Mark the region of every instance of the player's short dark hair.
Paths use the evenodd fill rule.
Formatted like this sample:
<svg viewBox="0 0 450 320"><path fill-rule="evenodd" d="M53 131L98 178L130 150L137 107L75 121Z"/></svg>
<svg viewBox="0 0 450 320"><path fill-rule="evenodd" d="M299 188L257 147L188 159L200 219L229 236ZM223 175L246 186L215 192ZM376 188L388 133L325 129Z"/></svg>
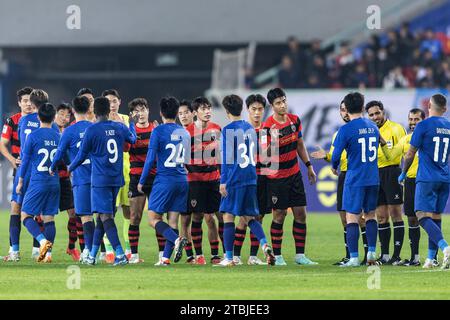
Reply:
<svg viewBox="0 0 450 320"><path fill-rule="evenodd" d="M201 105L204 105L211 106L211 104L209 100L205 97L204 96L201 96L197 97L193 100L191 105L193 110L193 111L197 111Z"/></svg>
<svg viewBox="0 0 450 320"><path fill-rule="evenodd" d="M149 109L149 105L146 99L144 98L136 98L131 101L130 101L128 105L130 113L131 112L133 112L136 108L138 106L144 106L148 111Z"/></svg>
<svg viewBox="0 0 450 320"><path fill-rule="evenodd" d="M83 94L89 94L94 95L93 90L89 88L82 88L78 91L77 96L85 95Z"/></svg>
<svg viewBox="0 0 450 320"><path fill-rule="evenodd" d="M168 97L163 97L160 101L160 109L162 116L166 119L176 119L177 115L178 115L178 111L180 104L178 100L175 97L171 96L166 96Z"/></svg>
<svg viewBox="0 0 450 320"><path fill-rule="evenodd" d="M84 96L81 95L76 97L72 100L73 109L74 109L76 113L81 114L85 114L88 112L90 104L90 102L88 98Z"/></svg>
<svg viewBox="0 0 450 320"><path fill-rule="evenodd" d="M372 100L367 103L365 107L365 110L367 113L369 109L373 107L378 106L380 110L384 110L384 106L382 102L377 100Z"/></svg>
<svg viewBox="0 0 450 320"><path fill-rule="evenodd" d="M243 100L237 95L232 94L224 97L222 101L222 104L224 107L231 115L236 116L240 116L242 112L243 108Z"/></svg>
<svg viewBox="0 0 450 320"><path fill-rule="evenodd" d="M67 111L71 112L72 106L71 107L70 103L62 102L59 104L58 104L56 108L56 112L59 112L61 110L69 110Z"/></svg>
<svg viewBox="0 0 450 320"><path fill-rule="evenodd" d="M41 89L34 89L30 94L30 101L38 108L43 104L48 102L49 100L48 94L43 90Z"/></svg>
<svg viewBox="0 0 450 320"><path fill-rule="evenodd" d="M446 108L447 102L447 101L446 97L442 94L434 94L431 98L435 105L441 110Z"/></svg>
<svg viewBox="0 0 450 320"><path fill-rule="evenodd" d="M411 108L413 109L409 110L409 113L411 113L415 114L420 113L421 119L424 120L426 116L425 112L422 109L418 108Z"/></svg>
<svg viewBox="0 0 450 320"><path fill-rule="evenodd" d="M121 99L119 94L117 90L115 89L107 89L102 92L102 96L105 97L108 95L112 95L119 99L119 100Z"/></svg>
<svg viewBox="0 0 450 320"><path fill-rule="evenodd" d="M25 87L20 89L16 92L18 102L20 102L22 100L22 96L26 95L30 95L33 90L33 88L29 87Z"/></svg>
<svg viewBox="0 0 450 320"><path fill-rule="evenodd" d="M52 104L48 103L43 103L39 106L38 110L38 114L40 121L42 121L44 123L51 123L54 121L56 113L56 109L55 108Z"/></svg>
<svg viewBox="0 0 450 320"><path fill-rule="evenodd" d="M250 105L254 103L259 103L263 105L263 107L265 107L267 103L265 98L260 94L252 94L248 96L245 101L247 107L248 109Z"/></svg>
<svg viewBox="0 0 450 320"><path fill-rule="evenodd" d="M271 105L275 99L281 97L285 97L286 95L284 91L280 88L272 88L274 89L270 89L267 94L267 100L268 100Z"/></svg>
<svg viewBox="0 0 450 320"><path fill-rule="evenodd" d="M96 97L94 101L94 114L97 116L108 116L110 112L110 104L109 100L105 97Z"/></svg>
<svg viewBox="0 0 450 320"><path fill-rule="evenodd" d="M181 106L185 106L191 111L189 112L193 112L194 111L192 105L190 101L186 99L184 99L180 101L180 108Z"/></svg>
<svg viewBox="0 0 450 320"><path fill-rule="evenodd" d="M351 92L345 96L343 101L347 109L347 112L350 114L362 113L364 108L364 97L361 93L357 92Z"/></svg>

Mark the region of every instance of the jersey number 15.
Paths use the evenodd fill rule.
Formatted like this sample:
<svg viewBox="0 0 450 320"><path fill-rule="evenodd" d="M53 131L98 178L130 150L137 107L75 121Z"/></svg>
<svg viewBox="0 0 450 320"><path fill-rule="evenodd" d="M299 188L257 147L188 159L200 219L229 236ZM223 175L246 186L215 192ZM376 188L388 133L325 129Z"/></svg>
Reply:
<svg viewBox="0 0 450 320"><path fill-rule="evenodd" d="M368 146L369 152L373 153L368 157L369 162L373 162L376 159L377 151L375 144L377 139L376 137L369 137L368 140ZM366 157L366 139L364 138L359 138L357 143L361 144L361 160L363 163L367 162Z"/></svg>

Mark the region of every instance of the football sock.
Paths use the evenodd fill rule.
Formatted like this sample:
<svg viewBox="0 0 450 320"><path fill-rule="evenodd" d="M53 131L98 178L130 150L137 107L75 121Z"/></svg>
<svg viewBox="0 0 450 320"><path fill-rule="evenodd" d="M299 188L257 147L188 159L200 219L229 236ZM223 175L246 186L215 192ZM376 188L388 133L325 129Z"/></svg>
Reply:
<svg viewBox="0 0 450 320"><path fill-rule="evenodd" d="M191 230L191 234L194 247L196 255L201 255L203 254L202 249L202 223L200 222L192 221Z"/></svg>
<svg viewBox="0 0 450 320"><path fill-rule="evenodd" d="M258 239L252 231L250 233L251 244L250 251L250 256L257 256L258 251L260 242L259 244L259 242Z"/></svg>
<svg viewBox="0 0 450 320"><path fill-rule="evenodd" d="M301 223L294 221L293 224L293 233L296 250L296 254L304 254L305 249L306 233L306 224Z"/></svg>
<svg viewBox="0 0 450 320"><path fill-rule="evenodd" d="M100 245L103 244L104 238L104 228L103 223L100 218L97 218L93 237L92 249L90 252L90 256L95 258L99 249Z"/></svg>
<svg viewBox="0 0 450 320"><path fill-rule="evenodd" d="M174 244L178 237L177 233L166 223L162 221L158 221L155 226L156 231L164 236L166 240L168 240Z"/></svg>
<svg viewBox="0 0 450 320"><path fill-rule="evenodd" d="M113 218L109 218L103 221L103 223L105 232L111 244L114 249L116 256L120 256L124 254L123 248L120 242L118 235L117 227L116 226Z"/></svg>
<svg viewBox="0 0 450 320"><path fill-rule="evenodd" d="M241 250L245 239L246 233L246 227L245 229L241 229L237 227L236 227L235 231L234 250L234 256L241 256Z"/></svg>
<svg viewBox="0 0 450 320"><path fill-rule="evenodd" d="M105 247L107 253L112 252L113 252L113 248L110 242L110 241L106 235L105 233L103 239L103 240Z"/></svg>
<svg viewBox="0 0 450 320"><path fill-rule="evenodd" d="M211 242L210 240L211 255L214 256L218 256L219 252L219 240L212 240Z"/></svg>
<svg viewBox="0 0 450 320"><path fill-rule="evenodd" d="M69 240L68 248L70 249L74 249L75 247L75 242L77 241L78 235L77 237L76 218L74 217L70 217L68 220L67 228L68 232Z"/></svg>
<svg viewBox="0 0 450 320"><path fill-rule="evenodd" d="M133 254L137 254L138 252L138 245L140 234L139 225L132 225L130 224L128 231L128 237L129 237L131 253Z"/></svg>
<svg viewBox="0 0 450 320"><path fill-rule="evenodd" d="M193 253L192 242L188 242L186 246L185 245L185 249L187 257L193 257Z"/></svg>
<svg viewBox="0 0 450 320"><path fill-rule="evenodd" d="M366 222L366 235L367 239L368 251L374 252L376 251L377 233L378 225L376 220L375 219L371 219L367 221Z"/></svg>
<svg viewBox="0 0 450 320"><path fill-rule="evenodd" d="M10 215L10 240L13 252L14 251L19 251L19 246L20 232L21 228L20 215Z"/></svg>
<svg viewBox="0 0 450 320"><path fill-rule="evenodd" d="M94 223L93 221L89 221L83 224L83 228L85 240L85 249L86 247L89 251L92 249L94 233L95 228Z"/></svg>
<svg viewBox="0 0 450 320"><path fill-rule="evenodd" d="M437 225L440 230L442 230L441 223L442 223L441 219L432 219L435 224ZM438 257L438 251L436 246L436 251L434 259L436 259L437 261Z"/></svg>
<svg viewBox="0 0 450 320"><path fill-rule="evenodd" d="M125 249L129 251L130 249L131 251L131 246L129 238L129 233L130 219L128 219L124 217L123 220L123 235L125 243Z"/></svg>
<svg viewBox="0 0 450 320"><path fill-rule="evenodd" d="M401 250L403 245L405 228L404 230L404 223L405 222L401 221L399 222L395 222L393 223L394 237L394 251L393 256L396 257L400 257Z"/></svg>
<svg viewBox="0 0 450 320"><path fill-rule="evenodd" d="M174 246L174 242L170 241L166 241L165 248L164 246L163 258L170 259L173 252ZM179 230L177 229L171 229L176 233L177 237L179 234Z"/></svg>
<svg viewBox="0 0 450 320"><path fill-rule="evenodd" d="M278 256L281 255L281 248L283 236L283 225L272 221L271 226L270 232L271 234L271 241L274 255Z"/></svg>
<svg viewBox="0 0 450 320"><path fill-rule="evenodd" d="M346 227L344 227L344 233L343 231L344 236L344 240L346 255L345 257L348 259L350 258L350 256L347 243L347 236Z"/></svg>
<svg viewBox="0 0 450 320"><path fill-rule="evenodd" d="M425 217L419 220L420 225L424 228L428 235L431 241L438 245L438 246L441 250L445 249L448 245L446 241L443 238L442 232L441 231L434 221L429 217Z"/></svg>
<svg viewBox="0 0 450 320"><path fill-rule="evenodd" d="M102 238L100 245L100 251L103 253L107 252L106 251L106 247L105 247L103 239Z"/></svg>
<svg viewBox="0 0 450 320"><path fill-rule="evenodd" d="M39 242L40 242L43 240L45 240L45 237L41 232L39 224L32 218L31 217L27 217L23 222L24 225L32 236Z"/></svg>
<svg viewBox="0 0 450 320"><path fill-rule="evenodd" d="M81 217L76 217L76 223L77 233L80 249L82 251L83 251L85 247L84 230L83 225L81 219Z"/></svg>
<svg viewBox="0 0 450 320"><path fill-rule="evenodd" d="M420 226L409 226L409 236L411 252L411 261L414 261L415 257L419 254L420 231Z"/></svg>
<svg viewBox="0 0 450 320"><path fill-rule="evenodd" d="M222 243L223 252L225 252L224 235L224 222L219 222L218 225L218 231L219 237Z"/></svg>
<svg viewBox="0 0 450 320"><path fill-rule="evenodd" d="M157 239L159 252L162 252L163 251L165 246L166 240L163 235L162 235L157 232L156 233L156 237Z"/></svg>
<svg viewBox="0 0 450 320"><path fill-rule="evenodd" d="M378 225L378 230L380 242L381 250L381 255L389 255L389 247L390 243L391 233L390 223L389 222L387 223Z"/></svg>
<svg viewBox="0 0 450 320"><path fill-rule="evenodd" d="M360 230L363 243L364 252L364 257L367 257L368 249L368 245L366 231L366 227L361 227Z"/></svg>
<svg viewBox="0 0 450 320"><path fill-rule="evenodd" d="M229 260L233 260L233 246L235 235L235 226L234 222L228 222L230 223L225 223L223 229L223 233L225 249L226 258Z"/></svg>
<svg viewBox="0 0 450 320"><path fill-rule="evenodd" d="M53 221L49 221L51 222L44 223L44 235L47 240L53 243L54 243L55 238L56 234L55 222Z"/></svg>
<svg viewBox="0 0 450 320"><path fill-rule="evenodd" d="M267 240L263 230L262 226L260 222L255 220L256 219L253 219L248 222L248 225L251 231L255 236L259 242L260 245L263 246L267 243Z"/></svg>
<svg viewBox="0 0 450 320"><path fill-rule="evenodd" d="M351 258L357 258L358 256L358 250L359 230L359 225L356 223L348 223L347 226L347 242L349 247L350 255Z"/></svg>

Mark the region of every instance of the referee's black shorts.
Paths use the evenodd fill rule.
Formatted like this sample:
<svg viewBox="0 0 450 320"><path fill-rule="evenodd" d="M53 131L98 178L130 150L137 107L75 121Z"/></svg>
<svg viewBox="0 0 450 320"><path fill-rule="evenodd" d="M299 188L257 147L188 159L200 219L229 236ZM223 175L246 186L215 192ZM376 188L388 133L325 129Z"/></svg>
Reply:
<svg viewBox="0 0 450 320"><path fill-rule="evenodd" d="M398 178L401 173L401 168L398 166L388 166L379 169L380 186L379 189L378 201L377 206L386 205L399 205L403 203L403 189L402 185L398 183Z"/></svg>
<svg viewBox="0 0 450 320"><path fill-rule="evenodd" d="M343 201L343 194L346 171L341 171L338 177L337 194L337 211L343 211L342 207Z"/></svg>
<svg viewBox="0 0 450 320"><path fill-rule="evenodd" d="M416 217L415 211L414 208L415 190L416 184L416 179L414 178L408 178L408 176L405 180L404 189L404 207L405 215L409 217Z"/></svg>

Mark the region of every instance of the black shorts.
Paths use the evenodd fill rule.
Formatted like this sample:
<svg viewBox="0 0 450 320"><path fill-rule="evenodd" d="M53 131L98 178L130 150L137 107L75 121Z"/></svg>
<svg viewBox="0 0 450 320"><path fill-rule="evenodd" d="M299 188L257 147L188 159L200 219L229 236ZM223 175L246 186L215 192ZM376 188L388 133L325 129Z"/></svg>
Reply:
<svg viewBox="0 0 450 320"><path fill-rule="evenodd" d="M346 171L343 171L342 173L341 171L338 177L337 194L337 211L345 211L342 209L343 199L343 194Z"/></svg>
<svg viewBox="0 0 450 320"><path fill-rule="evenodd" d="M416 179L414 178L407 178L405 179L404 190L404 207L405 215L409 217L416 217L415 211L414 208L415 190L416 184Z"/></svg>
<svg viewBox="0 0 450 320"><path fill-rule="evenodd" d="M398 166L389 166L379 169L380 184L379 190L378 201L377 206L384 205L398 205L403 203L403 187L398 182L398 177L401 173L401 168Z"/></svg>
<svg viewBox="0 0 450 320"><path fill-rule="evenodd" d="M129 198L133 198L138 197L146 195L147 199L150 195L155 177L153 175L149 175L144 185L143 184L143 189L144 195L143 194L138 192L137 187L139 183L140 177L140 175L131 175L130 173L130 179L128 195Z"/></svg>
<svg viewBox="0 0 450 320"><path fill-rule="evenodd" d="M188 211L188 213L215 213L219 211L221 196L219 191L220 181L190 181L189 184Z"/></svg>
<svg viewBox="0 0 450 320"><path fill-rule="evenodd" d="M74 205L73 192L71 183L70 178L60 178L60 197L59 210L61 211L65 211L70 209L74 209Z"/></svg>
<svg viewBox="0 0 450 320"><path fill-rule="evenodd" d="M264 216L265 214L273 212L270 206L269 205L269 198L268 181L267 177L263 175L258 175L257 180L257 190L258 206L260 215Z"/></svg>
<svg viewBox="0 0 450 320"><path fill-rule="evenodd" d="M286 178L276 179L268 179L269 201L269 207L276 209L285 210L289 208L296 207L306 206L306 197L303 183L301 173L299 172L292 176Z"/></svg>

